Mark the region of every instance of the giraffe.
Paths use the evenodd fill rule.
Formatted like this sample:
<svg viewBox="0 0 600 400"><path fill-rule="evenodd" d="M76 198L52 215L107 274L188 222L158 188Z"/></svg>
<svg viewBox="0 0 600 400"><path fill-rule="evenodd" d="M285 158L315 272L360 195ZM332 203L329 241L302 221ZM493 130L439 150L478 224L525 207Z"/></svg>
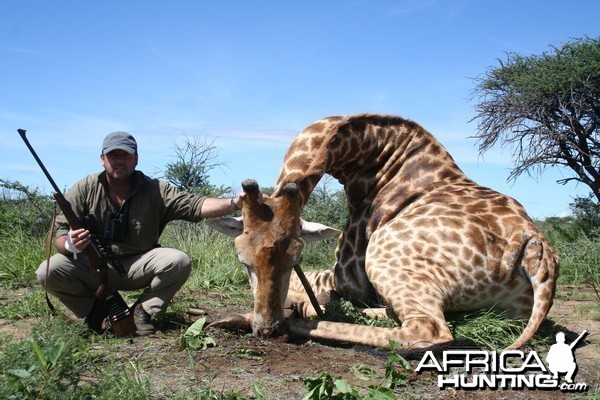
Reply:
<svg viewBox="0 0 600 400"><path fill-rule="evenodd" d="M273 336L288 332L293 335L389 348L390 339L402 343L405 349L423 348L453 340L444 313L496 307L505 311L508 317L529 317L528 325L509 349L521 348L534 335L551 307L559 268L559 260L552 247L516 200L477 184L465 176L446 149L427 131L415 122L396 116L363 114L324 118L307 127L294 139L285 156L283 166L272 196L260 196L256 182L245 182L242 218L212 221L213 227L234 237L239 259L248 269L255 302L254 313L229 317L213 322L215 326L235 323L250 326L258 336ZM300 212L323 174L330 174L343 185L351 218L339 236L335 265L329 270L306 273L311 286L318 296L334 292L358 304L384 304L401 325L395 328L380 328L297 318L284 318L283 306L287 295L292 302L306 304L304 290L291 268L300 262L304 234L325 237L338 233L324 226L306 223L300 219Z"/></svg>

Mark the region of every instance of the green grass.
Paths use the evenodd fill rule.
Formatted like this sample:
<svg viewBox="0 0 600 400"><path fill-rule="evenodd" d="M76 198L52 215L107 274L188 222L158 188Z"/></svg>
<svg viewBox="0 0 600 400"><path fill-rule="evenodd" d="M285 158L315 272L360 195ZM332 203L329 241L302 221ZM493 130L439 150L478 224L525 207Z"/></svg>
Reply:
<svg viewBox="0 0 600 400"><path fill-rule="evenodd" d="M113 355L96 349L91 349L83 327L78 324L68 324L60 318L48 318L43 319L34 326L30 336L25 339L16 341L6 338L1 339L0 368L0 398L7 399L112 399L116 398L139 399L148 399L150 394L149 380L134 365L117 363Z"/></svg>
<svg viewBox="0 0 600 400"><path fill-rule="evenodd" d="M330 321L341 322L380 327L398 327L397 323L393 320L386 317L372 318L360 311L360 309L353 305L350 301L342 299L337 299L331 301L325 308L325 319Z"/></svg>
<svg viewBox="0 0 600 400"><path fill-rule="evenodd" d="M574 315L581 317L586 317L600 322L600 301L598 301L592 305L583 305L574 307Z"/></svg>
<svg viewBox="0 0 600 400"><path fill-rule="evenodd" d="M528 321L523 319L515 319L507 318L503 313L492 310L479 310L475 312L451 314L447 316L448 324L454 336L458 340L468 340L472 341L486 349L493 350L500 350L505 348L514 343L524 330ZM545 329L540 329L528 344L528 346L533 346L546 345L553 341L553 333Z"/></svg>
<svg viewBox="0 0 600 400"><path fill-rule="evenodd" d="M593 240L582 236L572 242L555 240L553 244L560 257L560 269L559 284L570 284L577 285L585 283L590 283L600 287L600 239Z"/></svg>
<svg viewBox="0 0 600 400"><path fill-rule="evenodd" d="M162 245L176 248L188 254L192 260L192 273L186 284L189 289L195 291L205 291L213 289L226 288L233 286L238 287L247 285L247 279L245 268L238 262L232 239L216 232L203 223L197 224L178 222L167 227L162 239Z"/></svg>
<svg viewBox="0 0 600 400"><path fill-rule="evenodd" d="M15 229L8 232L1 232L5 234L0 234L0 285L13 288L24 287L30 286L36 282L35 271L42 261L46 258L45 251L46 244L45 237L36 237L21 229Z"/></svg>
<svg viewBox="0 0 600 400"><path fill-rule="evenodd" d="M37 318L49 315L50 311L45 302L44 293L41 288L28 288L17 292L12 291L11 296L11 301L7 302L0 307L0 319L15 320L30 318ZM54 304L55 299L52 304L58 308L63 308L58 304ZM8 292L8 291L0 289L0 294Z"/></svg>

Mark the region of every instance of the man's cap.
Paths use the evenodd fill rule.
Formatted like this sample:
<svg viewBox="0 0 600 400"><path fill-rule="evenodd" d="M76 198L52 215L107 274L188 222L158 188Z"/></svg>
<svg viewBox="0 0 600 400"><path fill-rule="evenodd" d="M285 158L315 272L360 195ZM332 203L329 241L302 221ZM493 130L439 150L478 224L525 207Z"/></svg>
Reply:
<svg viewBox="0 0 600 400"><path fill-rule="evenodd" d="M102 150L102 154L106 154L112 151L117 150L122 150L132 154L137 152L137 145L136 141L132 135L126 132L122 131L119 131L110 133L106 136L103 142Z"/></svg>

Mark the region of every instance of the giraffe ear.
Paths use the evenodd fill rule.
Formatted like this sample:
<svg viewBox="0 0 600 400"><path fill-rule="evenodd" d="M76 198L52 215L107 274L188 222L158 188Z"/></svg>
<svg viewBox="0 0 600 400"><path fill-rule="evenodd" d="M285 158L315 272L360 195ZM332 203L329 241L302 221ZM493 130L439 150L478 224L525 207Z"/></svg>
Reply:
<svg viewBox="0 0 600 400"><path fill-rule="evenodd" d="M209 219L205 222L214 229L229 236L234 238L238 236L242 233L243 229L243 221L241 217L220 217L222 218Z"/></svg>
<svg viewBox="0 0 600 400"><path fill-rule="evenodd" d="M306 243L314 242L327 239L341 234L340 230L324 225L319 223L306 221L301 219L301 237Z"/></svg>

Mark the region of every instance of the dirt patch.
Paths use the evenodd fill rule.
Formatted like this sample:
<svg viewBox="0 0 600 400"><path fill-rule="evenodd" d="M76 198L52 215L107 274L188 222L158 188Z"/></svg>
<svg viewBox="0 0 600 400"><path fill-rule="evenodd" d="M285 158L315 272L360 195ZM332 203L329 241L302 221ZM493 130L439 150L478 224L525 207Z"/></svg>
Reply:
<svg viewBox="0 0 600 400"><path fill-rule="evenodd" d="M267 399L299 399L307 393L301 378L320 375L321 371L341 377L353 385L363 388L379 382L380 378L365 380L364 370L370 369L375 377L383 377L388 352L361 346L328 345L309 341L262 340L246 334L236 334L215 329L207 332L219 345L203 351L180 350L179 339L191 321L181 320L164 320L160 332L149 337L110 341L112 347L118 349L124 363L133 360L150 379L158 397L167 398L174 393L193 395L206 386L220 392L237 392L243 396L253 397L253 385L257 386ZM568 344L585 329L589 334L582 345L577 347L575 354L579 368L575 381L588 383L587 395L600 395L600 341L598 337L600 326L596 295L591 287L578 287L564 286L559 288L556 300L548 318L556 331L566 332ZM437 388L437 375L429 372L417 375L414 371L405 371L408 384L396 392L400 398L502 399L556 399L573 397L581 394L566 394L559 391L505 390L468 391L447 389L442 392ZM251 300L228 305L226 300L209 297L202 300L211 305L207 311L211 320L227 314L251 309ZM0 335L8 334L16 338L26 337L33 320L0 321ZM544 358L548 348L534 349ZM417 366L419 359L409 361L413 370Z"/></svg>

